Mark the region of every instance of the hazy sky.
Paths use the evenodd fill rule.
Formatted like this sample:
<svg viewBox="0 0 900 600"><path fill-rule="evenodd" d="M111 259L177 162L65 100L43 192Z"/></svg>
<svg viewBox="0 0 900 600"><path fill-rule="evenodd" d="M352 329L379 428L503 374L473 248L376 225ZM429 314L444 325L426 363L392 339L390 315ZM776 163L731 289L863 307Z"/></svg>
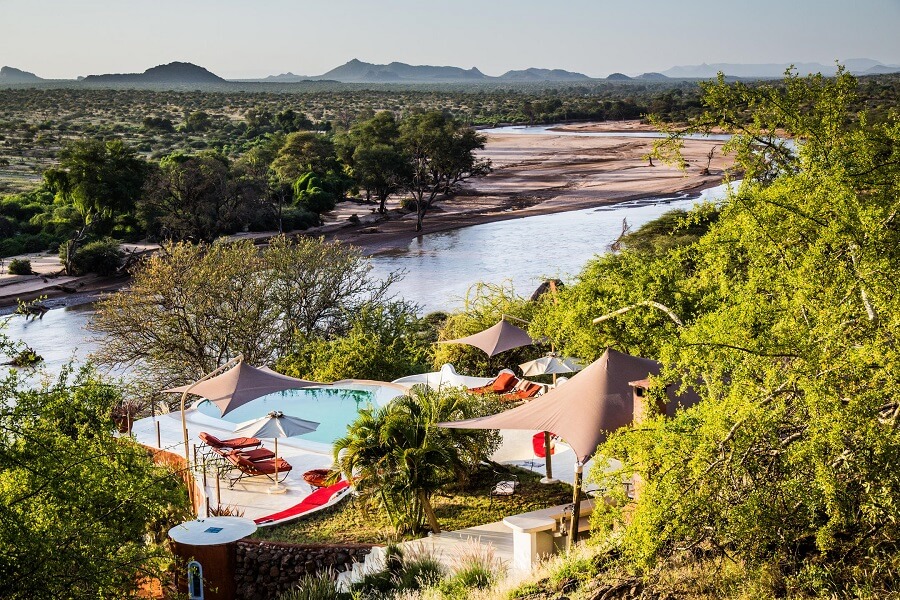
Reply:
<svg viewBox="0 0 900 600"><path fill-rule="evenodd" d="M27 70L48 78L72 78L78 75L115 72L140 72L151 66L177 60L195 62L227 78L253 77L290 71L302 75L318 75L353 58L376 63L399 62L476 67L490 75L528 67L561 68L600 77L616 71L632 74L663 70L676 65L722 62L760 63L805 62L831 63L836 59L869 58L900 65L900 0L460 0L453 2L411 0L0 0L0 63Z"/></svg>

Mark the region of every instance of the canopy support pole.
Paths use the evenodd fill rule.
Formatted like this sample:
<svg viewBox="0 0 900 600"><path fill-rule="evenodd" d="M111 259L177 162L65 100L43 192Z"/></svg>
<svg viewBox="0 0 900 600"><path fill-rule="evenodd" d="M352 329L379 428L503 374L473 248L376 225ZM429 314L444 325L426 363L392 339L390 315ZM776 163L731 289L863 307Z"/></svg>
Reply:
<svg viewBox="0 0 900 600"><path fill-rule="evenodd" d="M581 492L583 473L583 465L581 461L576 462L575 473L573 488L573 508L569 530L569 537L567 547L567 551L571 551L574 547L578 536L578 531L580 516Z"/></svg>
<svg viewBox="0 0 900 600"><path fill-rule="evenodd" d="M552 455L551 432L544 431L544 439L545 459L546 457L545 466L546 476L540 480L541 483L548 484L555 483L559 480L553 479L552 468Z"/></svg>
<svg viewBox="0 0 900 600"><path fill-rule="evenodd" d="M193 506L194 496L194 486L191 480L193 478L191 466L190 447L188 430L186 420L185 409L187 396L195 386L208 379L224 371L243 360L243 354L240 354L221 366L205 375L193 383L183 392L180 403L181 417L181 422L183 430L184 453L187 471L190 476L188 480L188 486L189 498Z"/></svg>

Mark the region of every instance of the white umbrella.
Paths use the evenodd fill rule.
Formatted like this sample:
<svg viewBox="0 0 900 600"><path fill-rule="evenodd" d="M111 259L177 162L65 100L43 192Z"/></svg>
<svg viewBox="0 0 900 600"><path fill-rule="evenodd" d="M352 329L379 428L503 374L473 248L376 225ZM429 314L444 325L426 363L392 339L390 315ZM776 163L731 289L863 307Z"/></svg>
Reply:
<svg viewBox="0 0 900 600"><path fill-rule="evenodd" d="M558 374L571 373L579 371L584 367L575 359L558 357L554 354L547 354L549 355L518 365L522 371L524 376L532 376L550 374Z"/></svg>
<svg viewBox="0 0 900 600"><path fill-rule="evenodd" d="M235 435L251 437L273 438L275 445L275 484L268 489L272 493L283 493L287 488L278 483L278 437L292 437L315 431L320 423L310 421L287 415L279 411L273 411L262 417L246 424L236 430Z"/></svg>

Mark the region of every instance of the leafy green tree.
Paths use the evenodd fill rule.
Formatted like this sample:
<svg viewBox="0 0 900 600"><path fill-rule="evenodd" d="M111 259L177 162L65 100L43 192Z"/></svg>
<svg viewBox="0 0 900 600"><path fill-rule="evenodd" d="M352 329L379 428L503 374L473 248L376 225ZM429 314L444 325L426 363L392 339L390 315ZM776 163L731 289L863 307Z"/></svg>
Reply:
<svg viewBox="0 0 900 600"><path fill-rule="evenodd" d="M718 218L697 241L686 247L623 252L621 285L595 283L607 274L588 269L573 288L594 287L587 295L599 304L548 306L544 329L580 318L586 329L590 312L667 296L684 325L649 322L642 328L627 318L656 311L642 307L600 323L600 331L626 340L667 364L666 379L694 382L704 401L670 419L650 418L638 428L617 432L600 448L599 456L623 460L623 472L592 475L603 484L636 475L641 482L638 502L623 509L606 505L595 515L595 527L623 526L612 540L630 566L644 573L670 560L691 560L691 550L709 557L726 557L751 573L768 572L784 593L822 597L884 597L897 593L897 499L900 495L900 392L896 378L900 307L893 275L900 265L896 199L900 196L900 122L895 112L880 124L851 109L857 104L857 80L842 71L834 78L788 76L782 84L728 85L722 80L706 88L708 112L697 126L719 125L736 136L729 144L746 179L718 209ZM653 281L650 272L667 273L661 287L632 286L631 281ZM793 139L792 151L774 135Z"/></svg>
<svg viewBox="0 0 900 600"><path fill-rule="evenodd" d="M94 229L99 229L102 234L104 226L108 227L115 216L132 212L139 196L146 176L146 164L128 147L121 140L105 141L90 139L74 141L61 151L59 167L45 171L44 176L45 184L56 196L57 203L73 206L78 216L77 229L67 243L67 256L74 257L78 247ZM65 267L68 273L73 265L66 263Z"/></svg>
<svg viewBox="0 0 900 600"><path fill-rule="evenodd" d="M351 323L345 335L330 339L299 337L294 343L294 351L280 360L278 364L278 371L297 377L328 382L351 378L390 381L410 374L428 371L431 346L422 334L427 334L427 324L416 317L415 307L403 302L390 302L377 306L367 306L351 317Z"/></svg>
<svg viewBox="0 0 900 600"><path fill-rule="evenodd" d="M131 366L137 378L160 390L196 379L241 353L251 365L272 364L291 350L295 334L308 339L341 337L351 329L353 316L388 299L387 289L399 276L376 279L370 275L370 265L356 248L304 237L293 241L279 236L261 251L250 241L214 245L166 244L160 253L147 259L134 272L130 288L106 297L99 304L91 328L102 335L96 358L103 365Z"/></svg>
<svg viewBox="0 0 900 600"><path fill-rule="evenodd" d="M417 212L416 231L420 231L425 214L438 194L450 194L458 183L469 177L486 174L490 169L490 161L477 159L475 151L484 147L485 137L462 125L452 117L438 111L413 114L400 121L400 144L412 163L412 173L407 188L416 204Z"/></svg>
<svg viewBox="0 0 900 600"><path fill-rule="evenodd" d="M249 214L263 192L264 183L253 177L253 172L234 170L226 158L216 153L205 153L195 156L174 154L164 158L149 176L138 209L148 231L158 238L172 240L211 241L220 235L241 228L249 219Z"/></svg>
<svg viewBox="0 0 900 600"><path fill-rule="evenodd" d="M309 172L322 176L333 171L340 171L341 167L337 160L334 143L326 136L313 132L302 131L287 135L281 148L272 164L272 168L277 172L280 177L286 180L294 181Z"/></svg>
<svg viewBox="0 0 900 600"><path fill-rule="evenodd" d="M399 533L417 532L427 523L433 532L439 532L440 528L431 505L431 497L444 486L456 481L464 480L467 473L482 460L487 459L499 445L498 432L475 430L459 430L435 427L437 422L475 417L492 412L497 408L458 389L433 390L416 386L407 396L399 396L383 407L361 410L358 419L348 427L348 434L334 443L334 462L364 496L378 503L388 514Z"/></svg>
<svg viewBox="0 0 900 600"><path fill-rule="evenodd" d="M59 598L136 597L136 589L142 578L163 576L171 558L164 544L167 528L190 517L185 487L172 472L154 465L146 449L127 438L115 438L111 410L121 397L116 389L85 369L70 381L67 373L38 389L27 389L13 376L0 383L0 596L12 599Z"/></svg>
<svg viewBox="0 0 900 600"><path fill-rule="evenodd" d="M342 161L349 166L358 185L368 194L374 194L379 202L379 212L385 213L385 204L388 197L404 188L411 176L411 164L399 141L399 128L392 112L382 111L367 120L357 122L338 143L338 154Z"/></svg>

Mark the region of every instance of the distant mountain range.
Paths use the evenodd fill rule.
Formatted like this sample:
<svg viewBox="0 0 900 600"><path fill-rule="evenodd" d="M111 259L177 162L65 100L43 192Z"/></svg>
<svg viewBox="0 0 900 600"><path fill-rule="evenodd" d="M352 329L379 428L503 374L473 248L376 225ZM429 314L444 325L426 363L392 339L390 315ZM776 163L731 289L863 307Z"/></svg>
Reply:
<svg viewBox="0 0 900 600"><path fill-rule="evenodd" d="M718 63L708 64L704 63L700 65L682 66L675 66L661 73L670 78L709 78L716 77L718 72L722 72L728 76L744 78L780 78L791 65L787 63L740 64L736 63ZM900 65L885 65L875 60L862 58L842 61L843 65L852 73L858 75L882 74L900 72ZM802 76L813 73L820 73L828 76L836 74L837 67L833 64L827 65L819 63L793 63L794 69Z"/></svg>
<svg viewBox="0 0 900 600"><path fill-rule="evenodd" d="M226 80L202 67L187 62L175 62L150 68L141 73L90 75L79 79L82 84L93 85L179 87L191 85L227 85L234 82L293 83L308 81L330 81L348 83L461 83L480 82L511 83L534 82L585 82L598 80L580 73L557 69L533 68L509 71L499 76L488 76L475 67L468 69L450 66L409 65L405 63L373 64L354 59L323 74L315 76L301 76L289 72L257 79ZM605 79L612 81L661 81L669 79L709 79L721 71L730 78L780 78L789 65L785 63L752 64L718 63L704 65L677 66L661 72L652 72L631 76L621 73L613 73ZM883 74L900 72L900 65L887 65L871 59L851 59L843 63L850 72L859 75ZM0 85L25 84L64 80L48 80L26 71L7 66L0 68ZM793 66L802 75L819 72L826 75L834 75L836 66L817 63L797 63Z"/></svg>

